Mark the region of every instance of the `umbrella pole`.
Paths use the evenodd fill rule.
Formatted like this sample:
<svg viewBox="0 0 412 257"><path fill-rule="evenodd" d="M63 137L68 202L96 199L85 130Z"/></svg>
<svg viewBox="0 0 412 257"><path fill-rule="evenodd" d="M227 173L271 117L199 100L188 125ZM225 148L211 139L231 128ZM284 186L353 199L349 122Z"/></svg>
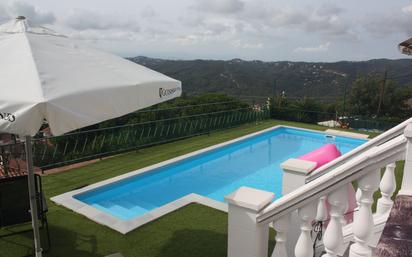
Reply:
<svg viewBox="0 0 412 257"><path fill-rule="evenodd" d="M42 257L42 251L41 247L39 230L38 221L38 215L36 197L35 185L35 181L33 168L33 164L32 147L31 142L32 136L25 136L25 143L26 157L28 176L28 184L29 194L31 213L33 232L34 236L35 256L38 257Z"/></svg>

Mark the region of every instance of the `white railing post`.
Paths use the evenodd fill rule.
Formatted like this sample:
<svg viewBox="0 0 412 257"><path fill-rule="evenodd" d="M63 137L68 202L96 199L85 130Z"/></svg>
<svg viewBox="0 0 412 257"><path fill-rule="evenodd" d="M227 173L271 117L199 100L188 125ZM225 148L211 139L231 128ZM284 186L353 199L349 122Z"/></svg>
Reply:
<svg viewBox="0 0 412 257"><path fill-rule="evenodd" d="M281 164L283 170L282 187L282 195L286 195L292 192L302 186L305 185L307 176L316 166L318 163L309 161L291 158ZM294 256L294 250L298 239L301 233L300 222L297 211L293 211L290 215L290 223L287 236L286 247L288 256Z"/></svg>
<svg viewBox="0 0 412 257"><path fill-rule="evenodd" d="M256 221L257 214L272 201L274 197L273 193L246 187L241 187L236 191L225 197L225 199L228 203L228 257L267 257L268 255L269 226L266 224L258 224Z"/></svg>
<svg viewBox="0 0 412 257"><path fill-rule="evenodd" d="M328 217L328 215L326 205L326 196L321 196L323 197L320 197L317 207L316 217L316 221L320 221L325 222Z"/></svg>
<svg viewBox="0 0 412 257"><path fill-rule="evenodd" d="M272 257L288 257L287 249L286 246L287 236L287 232L289 228L290 220L290 215L288 214L283 216L277 220L273 222L273 228L274 228L276 232L275 241L276 239L276 244L271 256Z"/></svg>
<svg viewBox="0 0 412 257"><path fill-rule="evenodd" d="M382 196L378 201L377 204L377 213L382 215L386 214L388 216L393 205L393 202L391 198L396 188L396 181L394 171L396 167L396 163L392 163L387 165L383 176L380 183L380 189Z"/></svg>
<svg viewBox="0 0 412 257"><path fill-rule="evenodd" d="M412 196L412 124L409 124L406 128L404 132L404 136L407 138L407 147L405 159L405 163L401 188L398 194L401 195L407 195Z"/></svg>
<svg viewBox="0 0 412 257"><path fill-rule="evenodd" d="M316 167L317 163L315 162L291 158L281 164L283 170L282 185L282 194L285 195L291 192L304 185L305 185L307 175Z"/></svg>
<svg viewBox="0 0 412 257"><path fill-rule="evenodd" d="M359 211L354 217L353 228L355 243L351 245L350 250L349 256L354 257L370 257L372 253L370 246L368 244L373 231L374 225L371 206L373 202L373 193L379 188L380 176L380 170L370 172L358 180L358 186L361 191Z"/></svg>
<svg viewBox="0 0 412 257"><path fill-rule="evenodd" d="M312 226L312 222L316 216L317 202L313 202L306 205L298 209L298 214L301 220L301 224L300 226L301 232L296 244L295 249L295 257L313 257L313 241L311 236Z"/></svg>
<svg viewBox="0 0 412 257"><path fill-rule="evenodd" d="M346 208L346 204L344 204L348 202L347 189L348 187L344 186L328 195L327 199L331 207L330 212L330 221L326 229L324 236L323 241L325 248L326 254L323 255L323 257L334 257L338 254L343 243L342 219Z"/></svg>

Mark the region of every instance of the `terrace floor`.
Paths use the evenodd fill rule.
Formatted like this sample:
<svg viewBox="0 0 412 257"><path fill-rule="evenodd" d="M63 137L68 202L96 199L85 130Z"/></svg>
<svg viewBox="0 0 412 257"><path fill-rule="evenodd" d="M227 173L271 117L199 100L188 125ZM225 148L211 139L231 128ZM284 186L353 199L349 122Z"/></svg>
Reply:
<svg viewBox="0 0 412 257"><path fill-rule="evenodd" d="M412 256L412 215L411 217L412 209L412 196L399 195L397 196L393 206L379 242L374 252L373 257L408 257Z"/></svg>
<svg viewBox="0 0 412 257"><path fill-rule="evenodd" d="M227 214L198 204L192 204L161 218L125 235L121 234L101 225L95 223L82 216L62 207L56 205L48 200L49 209L48 217L52 244L51 250L43 256L50 257L64 257L68 256L91 257L103 256L119 252L126 257L142 256L147 257L175 257L203 257L221 257L226 256L227 239ZM272 120L268 120L257 124L253 123L196 137L143 149L100 161L86 166L59 173L47 174L43 177L43 189L47 198L90 184L144 167L153 164L209 146L273 126L280 124L322 130L328 129L320 126ZM0 238L0 257L21 257L32 253L32 233L27 233L13 236ZM7 229L12 230L22 229L21 226ZM398 165L397 174L401 171L402 167ZM273 232L271 238L271 247L273 247ZM0 230L0 235L8 231ZM24 229L30 228L29 223Z"/></svg>

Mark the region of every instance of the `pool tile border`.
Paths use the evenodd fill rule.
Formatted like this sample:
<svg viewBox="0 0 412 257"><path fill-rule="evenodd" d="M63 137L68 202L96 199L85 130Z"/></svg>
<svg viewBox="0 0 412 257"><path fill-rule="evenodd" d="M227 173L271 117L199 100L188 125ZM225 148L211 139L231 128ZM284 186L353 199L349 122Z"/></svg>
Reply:
<svg viewBox="0 0 412 257"><path fill-rule="evenodd" d="M57 204L68 208L81 215L85 216L95 222L106 226L123 234L125 234L145 224L192 203L197 203L222 211L227 212L227 204L215 200L196 194L192 193L153 210L143 215L127 221L119 219L98 209L84 203L72 197L69 198L57 196L50 199Z"/></svg>
<svg viewBox="0 0 412 257"><path fill-rule="evenodd" d="M192 203L197 203L219 210L226 212L228 208L227 204L193 193L187 195L174 201L153 210L145 214L130 220L125 221L104 212L76 199L75 196L121 180L145 173L163 166L168 165L199 154L205 153L248 138L252 137L280 128L288 128L309 131L318 133L329 134L324 131L320 131L289 126L281 125L277 125L272 127L212 146L208 147L180 156L152 165L130 172L87 186L83 188L67 192L57 196L52 197L51 200L58 205L61 205L98 223L106 226L123 234L125 234L147 223ZM359 137L353 137L346 135L343 137L355 138L359 139Z"/></svg>

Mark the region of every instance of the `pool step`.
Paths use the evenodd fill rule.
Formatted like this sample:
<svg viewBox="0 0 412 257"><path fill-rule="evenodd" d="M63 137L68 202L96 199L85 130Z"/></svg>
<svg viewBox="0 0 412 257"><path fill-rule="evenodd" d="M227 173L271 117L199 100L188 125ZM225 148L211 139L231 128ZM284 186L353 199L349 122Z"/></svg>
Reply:
<svg viewBox="0 0 412 257"><path fill-rule="evenodd" d="M129 219L134 217L135 216L148 212L148 211L156 208L156 206L149 204L145 202L139 201L135 199L132 202L131 199L126 199L122 200L118 199L114 201L110 201L110 200L99 203L99 205L108 210L113 214L122 218L123 219Z"/></svg>

